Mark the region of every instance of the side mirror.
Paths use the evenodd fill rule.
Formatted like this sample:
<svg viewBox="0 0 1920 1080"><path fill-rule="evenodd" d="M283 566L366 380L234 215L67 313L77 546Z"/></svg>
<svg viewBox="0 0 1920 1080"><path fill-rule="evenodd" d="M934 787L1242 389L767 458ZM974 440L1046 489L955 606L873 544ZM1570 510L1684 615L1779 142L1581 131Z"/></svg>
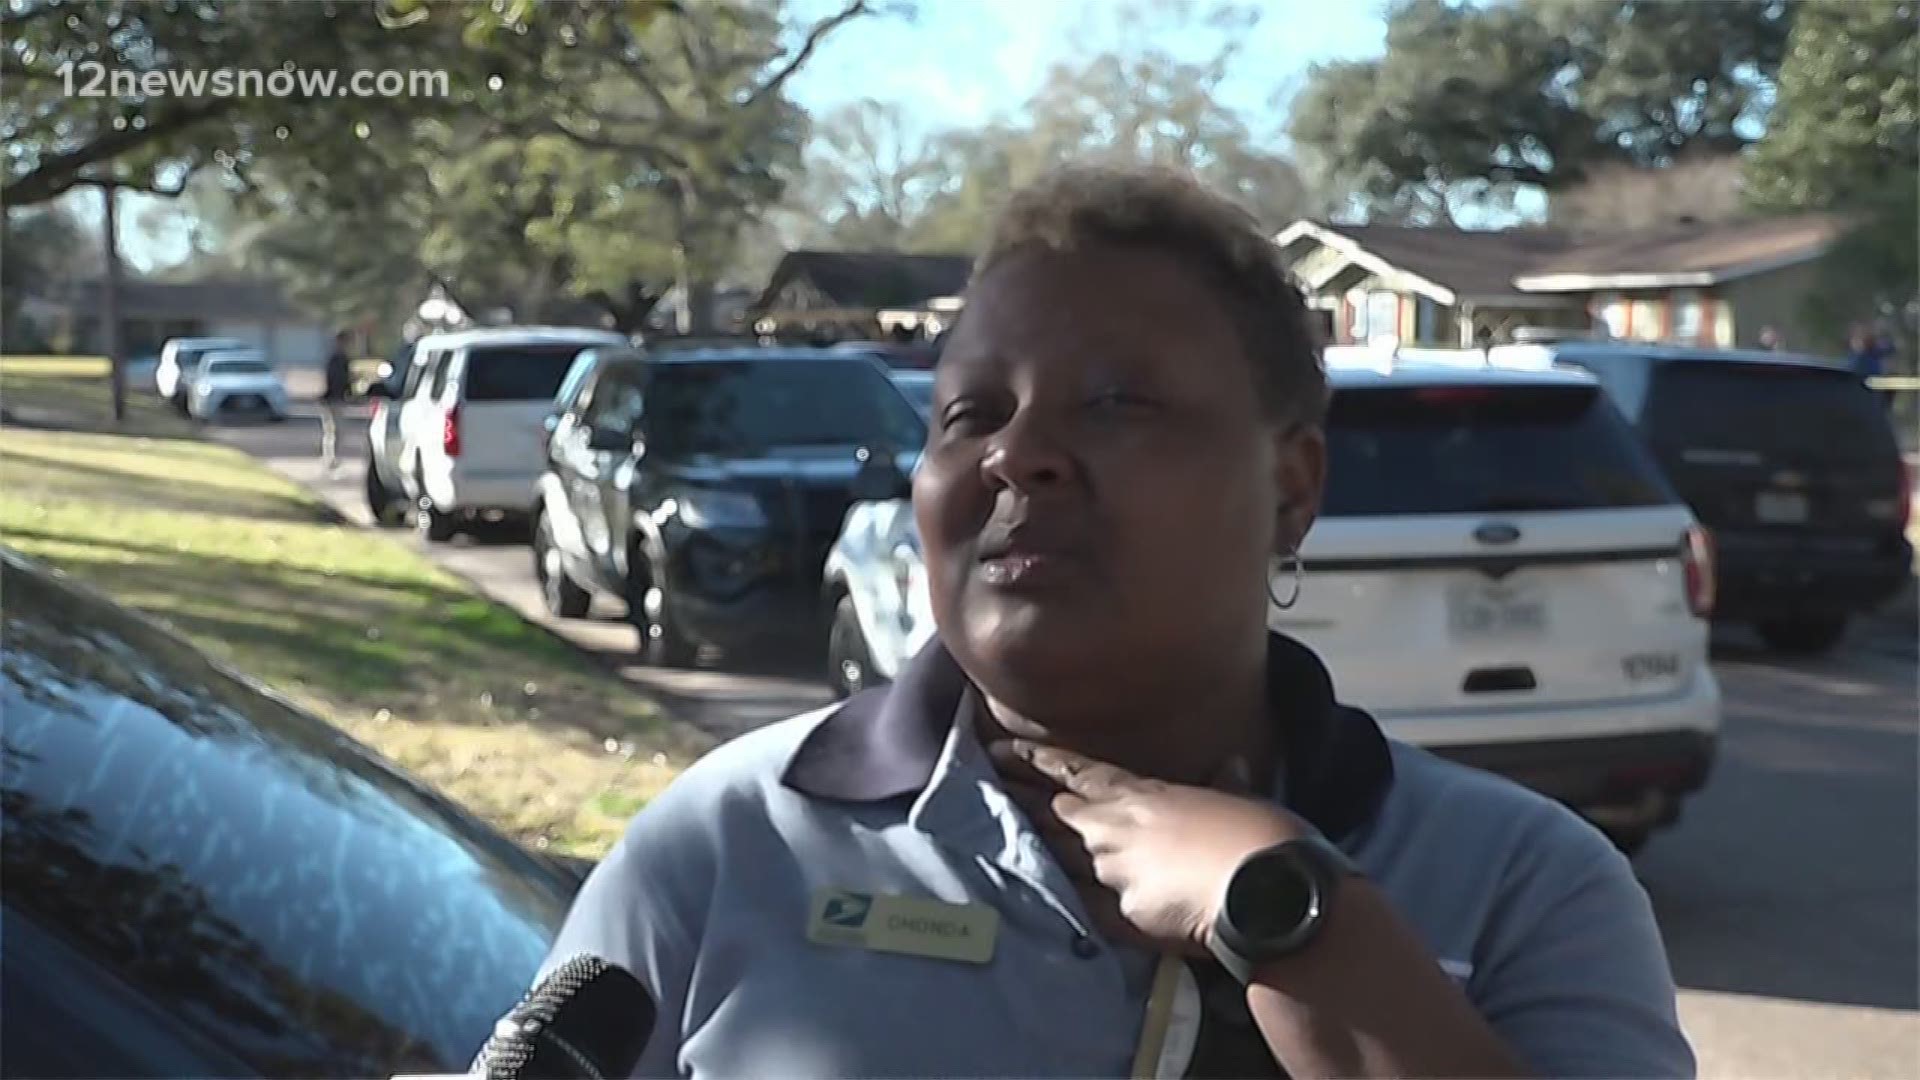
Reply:
<svg viewBox="0 0 1920 1080"><path fill-rule="evenodd" d="M862 464L852 482L852 493L855 500L865 502L881 502L909 498L911 494L911 481L899 467L894 453L881 447L863 447L857 452Z"/></svg>
<svg viewBox="0 0 1920 1080"><path fill-rule="evenodd" d="M623 431L596 427L589 432L587 446L592 452L628 453L632 451L634 442L633 436Z"/></svg>

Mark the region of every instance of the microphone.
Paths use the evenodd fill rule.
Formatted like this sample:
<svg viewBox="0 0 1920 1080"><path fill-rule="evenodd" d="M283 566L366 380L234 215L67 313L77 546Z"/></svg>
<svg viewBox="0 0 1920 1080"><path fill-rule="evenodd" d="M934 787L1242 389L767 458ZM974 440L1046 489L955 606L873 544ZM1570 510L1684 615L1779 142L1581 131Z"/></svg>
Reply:
<svg viewBox="0 0 1920 1080"><path fill-rule="evenodd" d="M499 1021L471 1068L471 1075L489 1080L603 1080L628 1077L638 1062L656 1021L656 1005L650 993L630 972L599 957L583 954L566 961L544 977L508 1015Z"/></svg>

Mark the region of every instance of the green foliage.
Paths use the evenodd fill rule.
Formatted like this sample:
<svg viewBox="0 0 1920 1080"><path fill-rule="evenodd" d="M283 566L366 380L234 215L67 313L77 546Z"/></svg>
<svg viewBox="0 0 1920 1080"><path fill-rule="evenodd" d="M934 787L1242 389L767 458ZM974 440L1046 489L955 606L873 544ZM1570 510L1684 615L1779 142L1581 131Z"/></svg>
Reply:
<svg viewBox="0 0 1920 1080"><path fill-rule="evenodd" d="M1437 0L1403 0L1389 11L1386 52L1379 59L1315 65L1293 108L1290 133L1326 183L1355 190L1377 210L1415 217L1446 217L1454 199L1510 197L1514 185L1535 185L1552 190L1579 183L1596 167L1619 164L1659 167L1685 156L1736 151L1748 143L1783 51L1793 6L1783 0L1674 3L1657 0L1553 0L1473 6Z"/></svg>
<svg viewBox="0 0 1920 1080"><path fill-rule="evenodd" d="M1897 328L1905 339L1901 354L1911 366L1920 329L1920 258L1915 252L1920 233L1920 24L1920 6L1908 0L1806 0L1797 17L1788 55L1780 70L1778 100L1766 134L1746 164L1747 193L1754 206L1768 210L1840 210L1858 222L1824 257L1819 285L1806 302L1808 320L1834 339L1842 339L1850 322L1871 317Z"/></svg>
<svg viewBox="0 0 1920 1080"><path fill-rule="evenodd" d="M9 91L0 101L0 137L8 148L0 172L0 200L13 207L49 200L90 179L113 179L133 186L176 194L190 172L213 163L242 172L273 159L320 159L351 153L368 132L427 113L470 107L498 64L493 53L465 46L461 8L449 8L401 25L389 25L371 3L221 4L127 0L14 0L0 16L6 41L0 63ZM113 80L219 71L263 71L286 65L306 73L333 72L342 87L353 71L446 71L448 97L389 97L156 94L111 95ZM66 65L98 64L100 95L88 95L96 72Z"/></svg>
<svg viewBox="0 0 1920 1080"><path fill-rule="evenodd" d="M0 333L4 333L4 350L11 353L40 353L52 349L59 327L38 326L20 317L21 301L29 294L43 295L96 270L100 264L101 245L98 238L61 205L48 205L8 211L4 219L4 232L0 234Z"/></svg>
<svg viewBox="0 0 1920 1080"><path fill-rule="evenodd" d="M1805 0L1797 18L1789 52L1780 69L1778 99L1765 136L1753 151L1747 170L1748 192L1756 206L1772 209L1841 207L1880 198L1884 192L1903 185L1911 197L1920 165L1920 6L1909 0Z"/></svg>

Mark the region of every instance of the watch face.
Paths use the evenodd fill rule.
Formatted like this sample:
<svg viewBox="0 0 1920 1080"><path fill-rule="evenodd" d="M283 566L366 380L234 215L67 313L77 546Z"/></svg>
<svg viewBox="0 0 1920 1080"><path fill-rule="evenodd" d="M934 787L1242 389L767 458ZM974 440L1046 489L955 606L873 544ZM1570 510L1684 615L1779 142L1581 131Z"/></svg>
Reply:
<svg viewBox="0 0 1920 1080"><path fill-rule="evenodd" d="M1287 852L1269 852L1249 861L1236 875L1226 898L1227 917L1233 927L1254 944L1284 939L1295 933L1318 914L1320 895L1312 875Z"/></svg>

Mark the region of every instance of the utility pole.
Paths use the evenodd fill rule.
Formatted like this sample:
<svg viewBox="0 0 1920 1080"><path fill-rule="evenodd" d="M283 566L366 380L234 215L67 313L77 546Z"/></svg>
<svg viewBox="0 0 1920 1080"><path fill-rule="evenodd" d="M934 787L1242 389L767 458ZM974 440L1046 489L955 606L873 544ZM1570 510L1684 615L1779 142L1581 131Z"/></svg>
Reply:
<svg viewBox="0 0 1920 1080"><path fill-rule="evenodd" d="M111 390L112 414L116 424L124 423L126 416L126 378L120 333L119 304L120 264L117 237L117 213L116 209L118 185L110 180L97 182L104 199L104 250L105 258L101 295L101 346L109 361Z"/></svg>

